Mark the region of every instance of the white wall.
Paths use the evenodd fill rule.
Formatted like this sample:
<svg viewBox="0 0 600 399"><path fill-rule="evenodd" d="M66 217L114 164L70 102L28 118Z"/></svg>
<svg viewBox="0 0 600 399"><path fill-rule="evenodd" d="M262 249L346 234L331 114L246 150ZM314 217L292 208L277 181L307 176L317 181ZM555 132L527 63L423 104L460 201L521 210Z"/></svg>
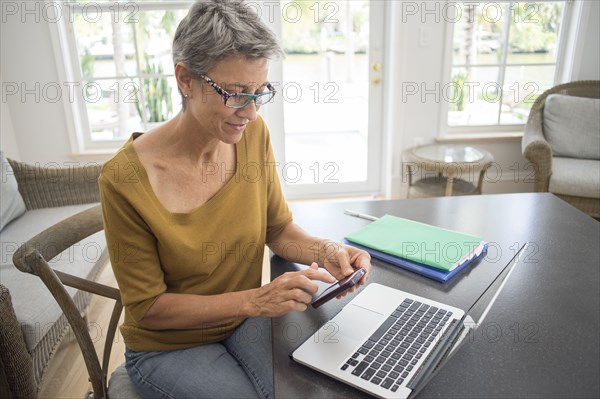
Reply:
<svg viewBox="0 0 600 399"><path fill-rule="evenodd" d="M1 101L0 106L0 149L5 153L7 157L14 159L21 159L21 158L15 136L10 111L7 103ZM0 82L3 81L0 74Z"/></svg>
<svg viewBox="0 0 600 399"><path fill-rule="evenodd" d="M599 26L600 16L600 1L594 0L587 0L585 11L587 15L587 19L585 29L585 33L582 37L582 62L575 74L578 80L600 80L600 30Z"/></svg>
<svg viewBox="0 0 600 399"><path fill-rule="evenodd" d="M29 14L23 11L36 9L35 1L3 3L0 43L3 82L2 91L2 102L8 107L21 160L34 163L63 162L71 159L71 152L62 102L53 100L57 97L56 90L51 89L64 83L59 81L49 33L49 23L41 12L43 8L38 6L39 13ZM17 7L17 14L11 15L11 9L7 9L4 4L11 4ZM40 0L37 4L44 4Z"/></svg>
<svg viewBox="0 0 600 399"><path fill-rule="evenodd" d="M52 50L52 43L49 32L49 22L32 14L7 15L2 13L0 59L3 82L2 91L2 143L12 143L12 152L27 162L65 162L82 159L73 155L67 132L63 102L68 100L68 93L66 89L62 92L61 101L52 102L56 95L51 87L61 86ZM394 22L387 65L388 70L386 79L391 96L388 107L387 130L387 143L383 148L389 148L385 170L385 191L390 196L401 197L403 188L400 172L402 150L420 142L432 142L438 134L439 120L437 103L429 97L423 103L418 96L402 99L402 83L410 82L423 83L430 87L443 78L443 25L429 20L423 24L419 18L409 18L402 24L402 1L393 1L389 20ZM598 29L600 2L593 0L585 0L589 11L585 16L589 20L576 43L580 47L581 63L572 73L572 79L600 79L600 37ZM520 138L508 138L499 140L465 141L470 144L479 146L492 152L496 160L505 170L503 182L485 188L487 192L529 189L525 186L512 184L513 174L509 168L518 162L523 167L526 163L521 155ZM426 47L419 46L420 28L430 29L430 45ZM15 84L19 92L11 95L6 89L14 89ZM27 9L34 9L33 2L27 1ZM23 8L24 2L10 2ZM32 90L36 93L27 93L22 89ZM415 5L424 3L412 1ZM5 122L7 114L10 122Z"/></svg>

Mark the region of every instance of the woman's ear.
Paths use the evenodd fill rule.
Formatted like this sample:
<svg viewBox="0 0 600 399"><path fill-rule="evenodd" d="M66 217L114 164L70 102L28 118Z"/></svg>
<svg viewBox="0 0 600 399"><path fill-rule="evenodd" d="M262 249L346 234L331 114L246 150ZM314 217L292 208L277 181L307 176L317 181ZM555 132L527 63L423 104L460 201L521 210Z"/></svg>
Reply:
<svg viewBox="0 0 600 399"><path fill-rule="evenodd" d="M186 97L191 96L192 87L192 83L193 77L189 69L186 64L182 63L177 63L175 66L175 76L177 81L178 87L183 96Z"/></svg>

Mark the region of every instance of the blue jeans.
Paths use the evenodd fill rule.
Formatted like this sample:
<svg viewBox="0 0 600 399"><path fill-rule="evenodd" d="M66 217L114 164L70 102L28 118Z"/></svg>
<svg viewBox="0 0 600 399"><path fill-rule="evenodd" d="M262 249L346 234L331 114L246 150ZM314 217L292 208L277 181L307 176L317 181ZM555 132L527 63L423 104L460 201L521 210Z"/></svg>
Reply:
<svg viewBox="0 0 600 399"><path fill-rule="evenodd" d="M137 352L127 349L125 355L128 374L140 395L145 398L259 398L270 399L274 398L271 334L271 320L267 318L250 318L240 325L229 338L217 343L203 345L181 350L154 352Z"/></svg>

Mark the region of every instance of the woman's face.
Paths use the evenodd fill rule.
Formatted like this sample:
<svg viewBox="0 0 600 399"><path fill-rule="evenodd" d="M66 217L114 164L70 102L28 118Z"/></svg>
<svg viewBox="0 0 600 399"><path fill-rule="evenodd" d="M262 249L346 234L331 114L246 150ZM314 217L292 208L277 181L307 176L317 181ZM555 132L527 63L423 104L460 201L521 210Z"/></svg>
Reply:
<svg viewBox="0 0 600 399"><path fill-rule="evenodd" d="M238 109L225 107L222 96L209 84L200 78L191 82L192 89L188 92L183 91L189 95L184 113L188 113L198 127L199 133L229 144L239 143L247 123L257 118L256 104L252 101L243 108ZM258 91L262 91L267 81L268 59L248 59L244 57L233 57L218 63L205 75L228 93L243 93L254 94Z"/></svg>

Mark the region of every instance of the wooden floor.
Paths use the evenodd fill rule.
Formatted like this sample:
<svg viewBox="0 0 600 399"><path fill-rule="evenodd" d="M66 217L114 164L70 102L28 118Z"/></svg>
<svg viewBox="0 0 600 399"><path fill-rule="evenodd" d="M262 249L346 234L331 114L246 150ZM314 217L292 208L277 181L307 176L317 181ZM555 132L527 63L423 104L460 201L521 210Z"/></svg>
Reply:
<svg viewBox="0 0 600 399"><path fill-rule="evenodd" d="M40 385L39 398L46 399L82 399L91 389L86 368L80 351L73 333L69 331L61 343L46 372ZM96 346L99 357L101 362L103 352L104 338L103 332L108 325L113 307L115 301L93 295L88 311L88 324L90 328L90 335ZM124 355L125 347L122 336L118 332L113 344L108 375L116 368L124 362ZM117 287L111 266L107 263L98 279L101 283L112 286ZM270 279L270 256L266 247L263 262L262 284L266 284Z"/></svg>

